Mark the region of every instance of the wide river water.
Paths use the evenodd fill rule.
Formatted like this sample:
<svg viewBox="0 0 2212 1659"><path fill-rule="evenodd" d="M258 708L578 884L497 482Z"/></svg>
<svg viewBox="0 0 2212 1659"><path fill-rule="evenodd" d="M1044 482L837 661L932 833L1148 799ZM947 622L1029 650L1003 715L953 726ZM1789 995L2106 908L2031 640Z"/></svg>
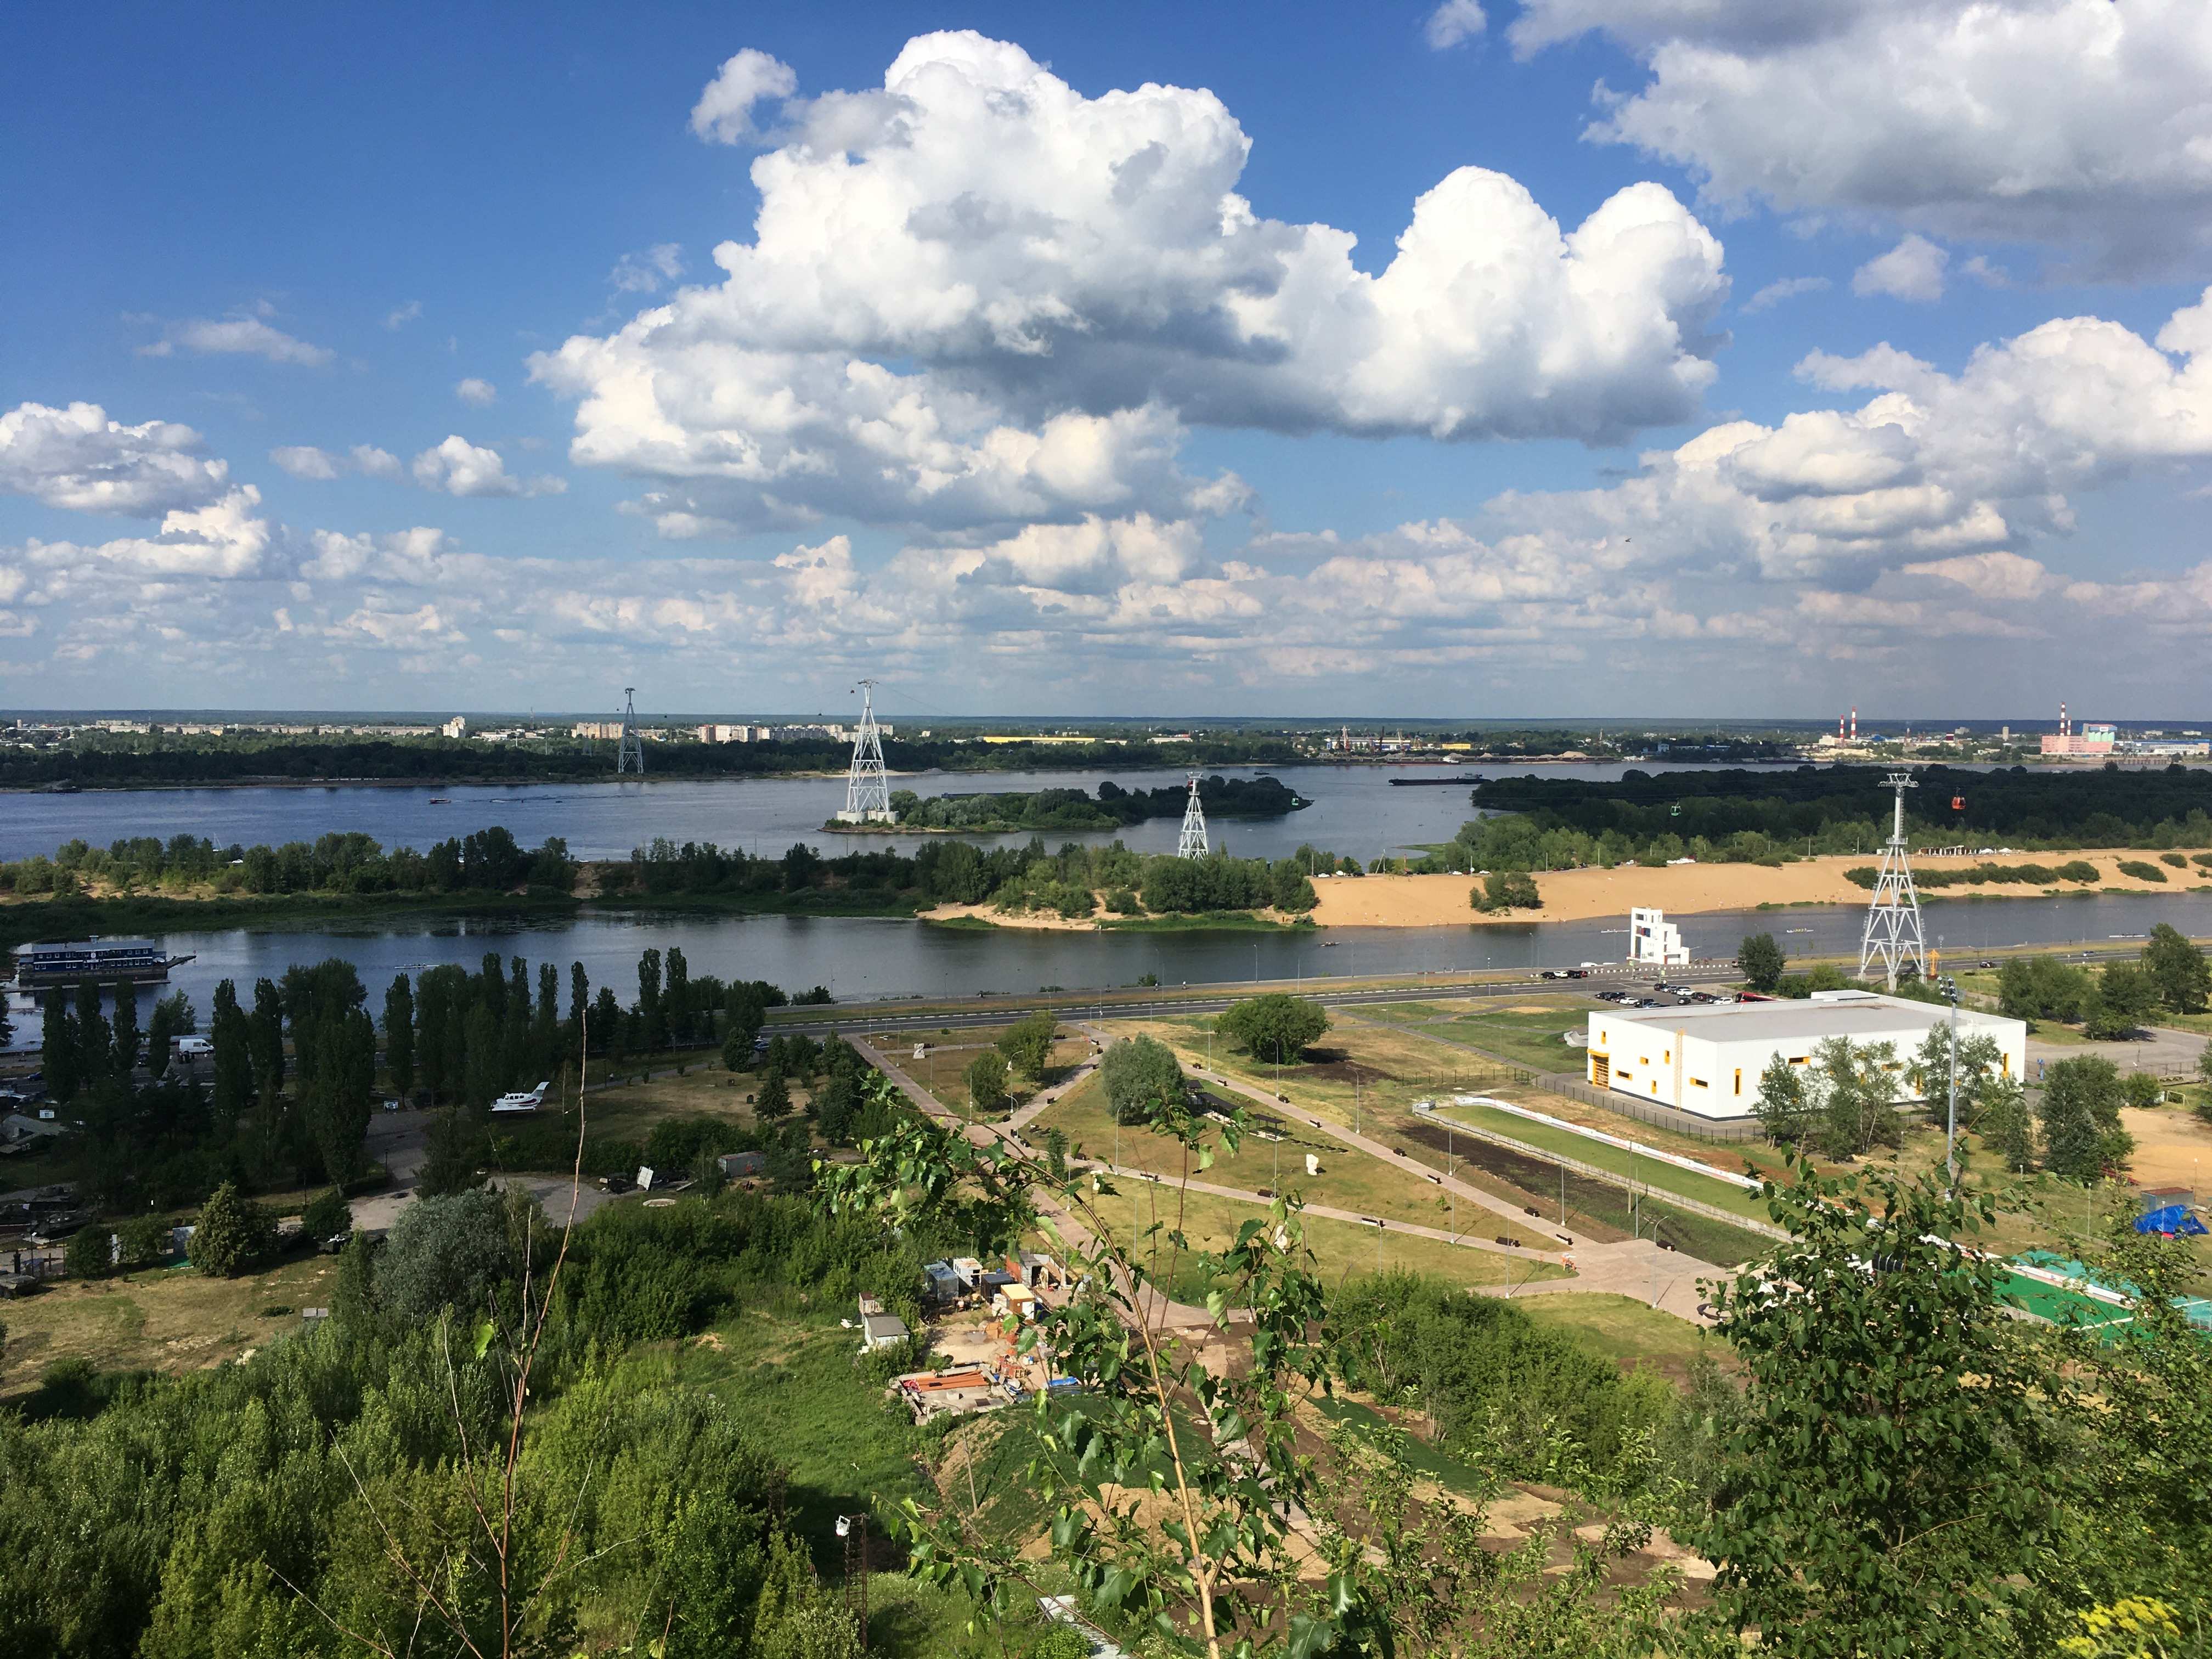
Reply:
<svg viewBox="0 0 2212 1659"><path fill-rule="evenodd" d="M194 957L174 976L204 1012L216 981L278 975L289 963L343 955L374 988L397 973L453 961L473 966L487 951L561 964L574 961L628 997L641 948L680 946L694 975L766 979L793 989L823 984L841 1000L1128 985L1149 972L1164 984L1356 973L1567 965L1625 957L1626 917L1575 923L1250 933L976 932L895 920L597 914L571 920L353 925L325 930L242 930L167 935L171 951ZM824 849L920 846L921 838L827 836L819 826L843 801L841 778L431 789L362 787L97 792L72 795L0 795L0 858L49 851L75 836L102 845L123 836L204 834L220 844L309 839L330 830L362 830L386 845L417 846L499 823L527 845L558 834L578 856L617 857L658 835L778 854L798 841ZM1446 839L1473 814L1464 787L1393 787L1391 776L1449 775L1477 769L1270 768L1315 805L1279 820L1214 824L1215 844L1242 856L1286 856L1304 842L1364 860ZM2164 920L2192 934L2212 933L2212 896L1948 901L1929 905L1926 928L1956 953L2006 943L2096 945L2140 936ZM1855 951L1864 912L1855 906L1679 917L1696 956L1729 955L1746 931L1773 930L1792 956ZM1105 776L1132 788L1178 782L1180 772L932 774L892 781L925 793L1093 786ZM1134 826L1120 837L1141 851L1172 851L1179 823L1170 817ZM1620 766L1544 767L1544 775L1616 777ZM1112 834L1048 838L1110 841Z"/></svg>

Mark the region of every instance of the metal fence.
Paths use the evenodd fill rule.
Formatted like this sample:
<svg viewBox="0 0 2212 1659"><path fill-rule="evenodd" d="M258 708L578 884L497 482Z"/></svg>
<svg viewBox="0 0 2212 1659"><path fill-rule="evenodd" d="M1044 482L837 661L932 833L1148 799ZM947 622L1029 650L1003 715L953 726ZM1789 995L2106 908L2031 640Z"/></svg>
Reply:
<svg viewBox="0 0 2212 1659"><path fill-rule="evenodd" d="M1709 1141L1719 1143L1743 1143L1760 1139L1760 1129L1756 1119L1714 1121L1651 1102L1640 1101L1616 1091L1599 1090L1571 1073L1548 1073L1534 1079L1540 1087L1635 1121Z"/></svg>

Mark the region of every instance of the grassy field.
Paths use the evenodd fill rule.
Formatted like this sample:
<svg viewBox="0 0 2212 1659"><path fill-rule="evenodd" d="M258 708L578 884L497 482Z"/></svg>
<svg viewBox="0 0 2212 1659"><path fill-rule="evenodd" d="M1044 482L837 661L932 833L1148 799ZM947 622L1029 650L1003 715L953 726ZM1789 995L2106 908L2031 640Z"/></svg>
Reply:
<svg viewBox="0 0 2212 1659"><path fill-rule="evenodd" d="M90 1283L61 1280L33 1296L0 1304L8 1339L0 1354L0 1403L31 1389L45 1367L61 1358L84 1358L102 1370L147 1370L178 1373L222 1363L301 1328L299 1308L327 1305L336 1272L334 1257L312 1256L293 1260L267 1272L234 1279L207 1279L188 1266L148 1271ZM291 1310L281 1315L266 1312L274 1306Z"/></svg>
<svg viewBox="0 0 2212 1659"><path fill-rule="evenodd" d="M1583 1051L1566 1044L1560 1033L1583 1028L1594 1002L1579 997L1536 998L1512 1001L1494 998L1361 1006L1355 1014L1334 1012L1332 1018L1345 1024L1362 1021L1386 1023L1418 1035L1478 1048L1532 1071L1581 1073L1583 1068Z"/></svg>
<svg viewBox="0 0 2212 1659"><path fill-rule="evenodd" d="M1568 1270L1540 1262L1352 1223L1309 1216L1304 1224L1316 1270L1332 1287L1365 1273L1401 1268L1469 1285L1515 1285L1571 1277ZM1104 1202L1102 1215L1119 1239L1139 1239L1150 1265L1164 1279L1170 1274L1176 1299L1201 1304L1208 1285L1187 1256L1177 1265L1166 1235L1177 1223L1177 1196L1173 1188L1155 1183L1128 1182L1124 1193ZM1193 1250L1222 1249L1232 1242L1245 1221L1267 1218L1267 1209L1206 1194L1189 1194L1181 1200L1181 1229ZM1148 1234L1156 1221L1162 1231Z"/></svg>
<svg viewBox="0 0 2212 1659"><path fill-rule="evenodd" d="M1299 1191L1307 1200L1396 1221L1447 1226L1450 1206L1438 1207L1443 1194L1422 1173L1442 1160L1386 1164L1332 1139L1287 1110L1272 1114L1248 1102L1255 1127L1279 1125L1284 1139L1277 1142L1250 1135L1236 1153L1218 1150L1212 1170L1191 1171L1194 1178L1251 1191ZM1095 1074L1035 1119L1026 1133L1032 1144L1042 1145L1047 1132L1056 1127L1088 1155L1171 1178L1182 1173L1183 1154L1174 1143L1140 1129L1125 1127L1115 1133L1102 1082ZM1470 1230L1491 1227L1491 1213L1462 1203L1459 1219ZM1322 1174L1306 1176L1304 1159L1310 1152L1319 1159Z"/></svg>
<svg viewBox="0 0 2212 1659"><path fill-rule="evenodd" d="M1679 1383L1687 1376L1691 1365L1700 1354L1727 1355L1727 1345L1707 1331L1627 1296L1602 1293L1562 1292L1530 1297L1521 1303L1522 1311L1536 1323L1568 1332L1589 1350L1613 1360L1625 1370L1645 1366Z"/></svg>
<svg viewBox="0 0 2212 1659"><path fill-rule="evenodd" d="M965 1076L966 1068L982 1054L991 1050L1004 1027L984 1027L947 1031L918 1030L870 1038L870 1042L948 1108L966 1118L976 1115ZM1045 1086L1059 1081L1093 1055L1090 1039L1064 1032L1054 1040L1043 1080ZM915 1046L925 1045L927 1051L919 1061L911 1056Z"/></svg>
<svg viewBox="0 0 2212 1659"><path fill-rule="evenodd" d="M657 1123L672 1119L706 1115L750 1127L755 1119L746 1098L757 1091L762 1081L758 1073L731 1073L703 1060L682 1076L667 1076L596 1089L585 1098L590 1122L594 1133L643 1138ZM794 1111L803 1110L811 1091L794 1083L790 1085Z"/></svg>

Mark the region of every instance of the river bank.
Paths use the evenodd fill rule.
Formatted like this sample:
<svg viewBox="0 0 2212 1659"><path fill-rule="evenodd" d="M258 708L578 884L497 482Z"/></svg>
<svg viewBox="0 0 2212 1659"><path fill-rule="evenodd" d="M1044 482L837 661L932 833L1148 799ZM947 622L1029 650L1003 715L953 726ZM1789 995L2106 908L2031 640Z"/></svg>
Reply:
<svg viewBox="0 0 2212 1659"><path fill-rule="evenodd" d="M1865 906L1870 895L1845 872L1874 865L1875 855L1838 855L1771 866L1745 864L1678 865L1535 872L1542 908L1487 914L1474 912L1468 901L1474 878L1447 875L1382 875L1320 878L1314 883L1319 902L1313 918L1318 927L1433 927L1581 921L1626 915L1632 907L1661 908L1672 916L1801 905ZM1924 907L1961 898L2043 898L2081 894L2167 895L2209 890L2202 867L2174 868L2160 863L2158 851L2118 850L1992 856L1986 860L1918 858L1914 867L1923 872L1961 869L1983 861L2002 866L2081 860L2097 866L2098 882L2051 885L1965 884L1921 895ZM2117 869L2123 860L2148 863L2166 873L2165 883L2142 880Z"/></svg>

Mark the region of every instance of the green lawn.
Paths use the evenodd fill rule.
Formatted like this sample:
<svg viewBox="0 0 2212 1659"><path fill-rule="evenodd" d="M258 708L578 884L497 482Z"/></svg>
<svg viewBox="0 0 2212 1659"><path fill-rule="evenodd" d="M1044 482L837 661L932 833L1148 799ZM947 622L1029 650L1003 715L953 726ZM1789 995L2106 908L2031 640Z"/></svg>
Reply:
<svg viewBox="0 0 2212 1659"><path fill-rule="evenodd" d="M1377 1271L1407 1269L1468 1285L1496 1285L1571 1277L1567 1270L1550 1264L1358 1224L1309 1216L1303 1220L1316 1271L1331 1285ZM1178 1261L1166 1235L1177 1224L1177 1194L1164 1183L1127 1182L1123 1192L1103 1201L1101 1218L1119 1239L1136 1237L1150 1267L1171 1284L1176 1299L1201 1305L1208 1285L1187 1256ZM1267 1218L1266 1207L1194 1192L1181 1200L1181 1230L1193 1251L1219 1250L1230 1244L1244 1221Z"/></svg>
<svg viewBox="0 0 2212 1659"><path fill-rule="evenodd" d="M1355 1018L1387 1023L1419 1035L1467 1044L1536 1072L1582 1072L1584 1052L1565 1042L1561 1033L1584 1029L1589 1005L1579 999L1475 999L1448 1002L1395 1004L1359 1007Z"/></svg>
<svg viewBox="0 0 2212 1659"><path fill-rule="evenodd" d="M1644 1365L1680 1383L1698 1355L1726 1356L1727 1345L1708 1331L1629 1297L1613 1294L1564 1292L1528 1297L1520 1304L1522 1312L1537 1323L1571 1333L1589 1349L1614 1361L1625 1370Z"/></svg>
<svg viewBox="0 0 2212 1659"><path fill-rule="evenodd" d="M1342 1145L1287 1109L1273 1111L1238 1095L1226 1097L1246 1108L1255 1127L1279 1126L1280 1141L1249 1135L1237 1152L1219 1152L1210 1170L1191 1170L1193 1177L1249 1191L1299 1191L1308 1201L1394 1220L1444 1226L1449 1208L1438 1211L1441 1189L1425 1178L1425 1171L1442 1166L1437 1157L1384 1162ZM1141 1129L1114 1126L1101 1079L1095 1073L1034 1120L1025 1134L1033 1145L1042 1146L1047 1131L1059 1127L1074 1148L1127 1170L1144 1170L1172 1179L1182 1173L1182 1154L1176 1144ZM1320 1161L1319 1176L1304 1174L1304 1158L1310 1152ZM1461 1205L1462 1215L1473 1215L1473 1206Z"/></svg>

